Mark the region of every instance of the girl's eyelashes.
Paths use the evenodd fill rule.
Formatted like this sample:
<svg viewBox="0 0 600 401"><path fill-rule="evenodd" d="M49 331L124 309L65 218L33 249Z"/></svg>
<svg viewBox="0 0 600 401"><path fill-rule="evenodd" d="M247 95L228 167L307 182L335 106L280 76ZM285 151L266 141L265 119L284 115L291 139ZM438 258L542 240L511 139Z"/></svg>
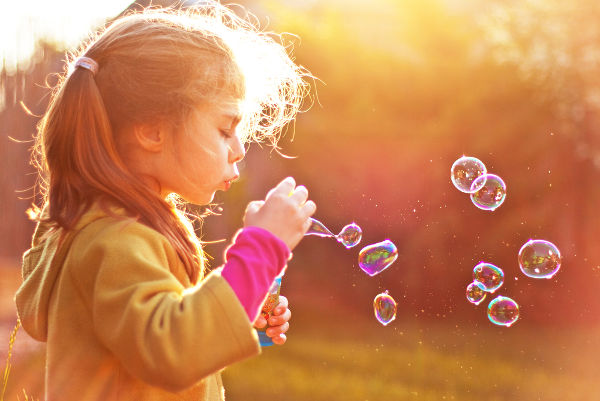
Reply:
<svg viewBox="0 0 600 401"><path fill-rule="evenodd" d="M229 139L233 137L233 135L231 131L227 130L223 130L221 129L220 131L221 135L227 139Z"/></svg>

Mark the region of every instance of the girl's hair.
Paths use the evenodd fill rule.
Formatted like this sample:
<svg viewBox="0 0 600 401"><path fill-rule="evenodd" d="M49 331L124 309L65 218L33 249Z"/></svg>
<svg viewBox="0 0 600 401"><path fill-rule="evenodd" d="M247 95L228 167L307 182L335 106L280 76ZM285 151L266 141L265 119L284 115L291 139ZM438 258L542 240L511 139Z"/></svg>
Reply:
<svg viewBox="0 0 600 401"><path fill-rule="evenodd" d="M183 10L172 8L151 8L119 18L69 57L67 67L53 91L48 110L39 124L34 151L34 162L40 171L43 204L47 204L48 213L44 220L59 228L70 230L94 202L116 204L165 236L173 246L184 263L191 281L195 283L203 274L205 259L190 222L176 202L163 198L143 184L126 166L119 151L119 134L129 127L142 123L165 122L175 125L182 124L193 108L222 94L242 100L243 117L238 129L243 140L267 141L275 147L282 128L295 117L308 90L304 77L311 76L291 60L280 36L262 31L246 17L239 17L231 10L213 1L203 1L200 6ZM99 68L95 75L88 69L74 67L75 60L83 55L98 62Z"/></svg>

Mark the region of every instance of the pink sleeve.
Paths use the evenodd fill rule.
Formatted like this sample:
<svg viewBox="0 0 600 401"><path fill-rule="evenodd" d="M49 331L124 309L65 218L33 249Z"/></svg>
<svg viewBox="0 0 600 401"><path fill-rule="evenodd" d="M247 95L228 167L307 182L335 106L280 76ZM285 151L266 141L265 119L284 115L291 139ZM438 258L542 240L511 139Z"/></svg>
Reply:
<svg viewBox="0 0 600 401"><path fill-rule="evenodd" d="M291 254L290 250L284 242L267 230L257 227L245 227L237 232L232 243L225 251L225 262L221 274L226 280L234 291L244 308L251 322L256 319L260 311L261 305L274 279L283 271Z"/></svg>

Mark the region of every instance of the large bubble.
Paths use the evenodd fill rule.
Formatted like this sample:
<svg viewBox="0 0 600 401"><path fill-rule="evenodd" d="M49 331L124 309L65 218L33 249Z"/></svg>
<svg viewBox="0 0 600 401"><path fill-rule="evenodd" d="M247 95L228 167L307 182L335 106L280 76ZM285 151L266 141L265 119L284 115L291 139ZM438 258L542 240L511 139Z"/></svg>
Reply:
<svg viewBox="0 0 600 401"><path fill-rule="evenodd" d="M533 278L545 278L549 279L557 273L561 265L561 255L559 249L551 242L544 240L530 240L521 247L518 256L518 260L521 271L526 275Z"/></svg>
<svg viewBox="0 0 600 401"><path fill-rule="evenodd" d="M387 268L397 259L398 253L396 246L389 239L381 242L366 246L359 253L358 260L360 268L370 276L378 274Z"/></svg>

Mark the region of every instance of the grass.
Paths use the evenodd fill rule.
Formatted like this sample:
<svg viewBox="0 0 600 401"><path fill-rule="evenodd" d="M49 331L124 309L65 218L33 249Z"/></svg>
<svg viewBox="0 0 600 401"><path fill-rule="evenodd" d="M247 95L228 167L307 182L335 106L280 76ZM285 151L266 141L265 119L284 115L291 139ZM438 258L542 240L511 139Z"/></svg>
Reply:
<svg viewBox="0 0 600 401"><path fill-rule="evenodd" d="M318 330L291 332L286 346L266 348L261 356L230 367L225 371L224 378L228 401L247 401L271 399L290 401L310 400L315 401L371 401L404 400L435 401L443 400L476 401L589 401L600 400L600 386L595 375L596 365L600 352L599 329L555 329L541 330L535 327L522 327L518 330L492 327L477 328L472 332L467 328L434 323L394 322L396 328L379 326L356 318L346 320L346 325L338 324ZM351 327L352 332L344 332Z"/></svg>
<svg viewBox="0 0 600 401"><path fill-rule="evenodd" d="M8 346L6 362L1 385L0 401L4 401L4 395L5 395L9 377L12 365L12 352L14 344L16 339L16 335L20 327L20 320L18 320L9 338L9 342Z"/></svg>

